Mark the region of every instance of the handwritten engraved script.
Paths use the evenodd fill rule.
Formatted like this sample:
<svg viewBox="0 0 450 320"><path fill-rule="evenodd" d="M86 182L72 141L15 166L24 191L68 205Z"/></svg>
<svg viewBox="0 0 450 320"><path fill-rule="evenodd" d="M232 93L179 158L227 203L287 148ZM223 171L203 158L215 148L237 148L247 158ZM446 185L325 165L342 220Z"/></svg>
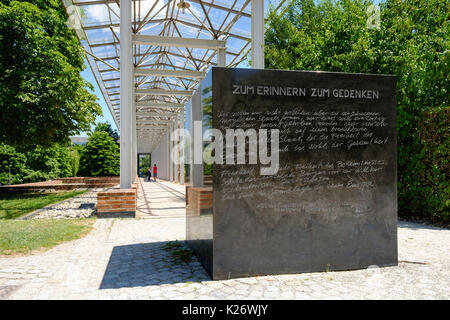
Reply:
<svg viewBox="0 0 450 320"><path fill-rule="evenodd" d="M259 176L258 166L246 165L227 166L227 170L222 170L218 172L221 183L221 200L258 200L256 208L261 210L289 214L339 212L363 213L372 210L374 198L373 193L378 188L377 179L386 169L388 161L375 153L366 155L362 161L360 155L370 146L383 146L390 142L388 133L385 129L389 124L387 117L378 111L346 111L318 109L313 111L298 107L288 110L275 107L270 111L259 112L255 111L217 112L218 121L222 130L229 128L240 128L244 130L256 128L273 129L280 129L279 153L282 160L278 173L273 176ZM303 160L289 161L290 155L307 153L309 157L298 157ZM318 202L316 196L319 191L322 196L322 201ZM257 109L248 105L247 110Z"/></svg>

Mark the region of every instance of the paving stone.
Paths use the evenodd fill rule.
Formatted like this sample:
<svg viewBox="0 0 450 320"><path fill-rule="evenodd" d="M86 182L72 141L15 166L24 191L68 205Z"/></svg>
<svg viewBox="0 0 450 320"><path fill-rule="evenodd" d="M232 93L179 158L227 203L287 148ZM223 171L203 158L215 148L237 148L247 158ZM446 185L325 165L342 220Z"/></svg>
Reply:
<svg viewBox="0 0 450 320"><path fill-rule="evenodd" d="M171 214L169 210L165 215L153 216L137 219L97 219L91 233L84 238L62 244L50 250L29 256L0 258L0 299L220 299L436 299L450 299L450 230L425 226L407 222L399 222L398 237L400 262L398 266L365 270L256 277L218 281L212 281L195 257L189 264L174 264L169 253L162 249L166 243L177 240L182 241L185 237L185 219L177 217L178 211ZM155 203L153 208L177 207L182 196L182 186L165 182L152 184L150 189L161 197L165 207ZM152 201L156 201L155 194Z"/></svg>

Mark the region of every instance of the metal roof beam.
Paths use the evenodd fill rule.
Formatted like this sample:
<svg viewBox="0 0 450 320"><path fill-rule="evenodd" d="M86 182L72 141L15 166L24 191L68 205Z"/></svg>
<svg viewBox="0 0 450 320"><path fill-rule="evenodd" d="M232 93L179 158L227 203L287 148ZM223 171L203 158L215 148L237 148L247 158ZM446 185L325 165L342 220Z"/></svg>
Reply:
<svg viewBox="0 0 450 320"><path fill-rule="evenodd" d="M169 127L167 126L140 126L136 125L136 130L157 130L166 129Z"/></svg>
<svg viewBox="0 0 450 320"><path fill-rule="evenodd" d="M190 27L196 28L200 30L205 30L208 29L203 26L191 22L178 19L174 19L174 21ZM247 37L247 36L234 33L226 32L225 35L227 35L227 36L241 40L246 41L250 40L250 36Z"/></svg>
<svg viewBox="0 0 450 320"><path fill-rule="evenodd" d="M158 46L182 47L185 48L194 48L211 49L226 48L226 40L214 40L193 38L171 37L158 36L148 35L133 35L133 43L138 44Z"/></svg>
<svg viewBox="0 0 450 320"><path fill-rule="evenodd" d="M141 101L143 102L138 102L136 103L136 107L140 107L159 108L183 108L184 106L183 104L175 103L167 103L148 101Z"/></svg>
<svg viewBox="0 0 450 320"><path fill-rule="evenodd" d="M172 56L181 58L186 59L186 57L178 53L173 52L169 51L159 51L151 54L152 55L158 55L162 53L165 53ZM115 60L119 58L118 56L114 56L110 57L103 57L102 60ZM193 60L201 63L205 61L202 59L194 58ZM156 65L174 67L172 66L168 64L160 63ZM227 54L237 55L241 53L228 52L227 50ZM135 54L136 57L140 57L145 56L145 54ZM115 71L110 69L109 69L107 70L100 70L100 72ZM211 62L211 65L215 66L216 64L217 63ZM182 67L176 66L175 65L176 68L180 68ZM152 65L148 65L146 66L150 66Z"/></svg>
<svg viewBox="0 0 450 320"><path fill-rule="evenodd" d="M134 72L135 75L144 76L150 76L171 77L185 77L200 78L204 78L206 74L205 72L189 70L178 70L156 69L147 69L137 68Z"/></svg>
<svg viewBox="0 0 450 320"><path fill-rule="evenodd" d="M202 1L204 5L217 9L228 12L233 12L231 13L238 14L239 12L242 16L244 16L250 18L251 14L246 12L242 12L241 14L239 10L231 9L222 5L214 3L207 2L203 0L188 0L191 2L195 3L200 4ZM80 6L99 5L103 4L116 3L116 0L102 0L98 1L95 0L91 1L73 1L73 5Z"/></svg>
<svg viewBox="0 0 450 320"><path fill-rule="evenodd" d="M178 113L173 112L169 113L165 113L147 112L136 112L136 116L154 117L177 117L178 115Z"/></svg>
<svg viewBox="0 0 450 320"><path fill-rule="evenodd" d="M190 96L194 95L192 90L175 90L155 89L135 89L135 94L138 95L157 95L178 96Z"/></svg>
<svg viewBox="0 0 450 320"><path fill-rule="evenodd" d="M137 121L136 125L140 127L141 127L141 125L149 124L151 125L155 124L158 125L163 124L168 124L173 123L173 120L161 120L143 119L139 119L139 118L135 121Z"/></svg>
<svg viewBox="0 0 450 320"><path fill-rule="evenodd" d="M120 23L106 23L108 24L90 25L83 26L84 30L88 30L107 29L120 27ZM147 21L138 21L134 23L137 24L144 22L147 24L151 24L160 23L167 21L167 19L163 18L161 19L154 19Z"/></svg>
<svg viewBox="0 0 450 320"><path fill-rule="evenodd" d="M207 2L203 0L190 0L190 2L200 4L201 2L205 5L209 7L210 7L228 12L231 12L235 14L239 14L242 16L244 16L250 18L251 16L251 14L246 12L239 12L239 10L231 9L218 4L212 3Z"/></svg>

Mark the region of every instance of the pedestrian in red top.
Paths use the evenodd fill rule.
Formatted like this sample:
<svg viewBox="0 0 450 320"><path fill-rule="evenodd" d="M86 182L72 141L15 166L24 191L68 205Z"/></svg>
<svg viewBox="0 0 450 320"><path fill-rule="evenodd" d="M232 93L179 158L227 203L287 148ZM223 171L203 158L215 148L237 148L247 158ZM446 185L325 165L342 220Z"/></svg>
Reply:
<svg viewBox="0 0 450 320"><path fill-rule="evenodd" d="M156 183L157 173L157 168L156 164L154 164L153 169L153 174L154 180Z"/></svg>

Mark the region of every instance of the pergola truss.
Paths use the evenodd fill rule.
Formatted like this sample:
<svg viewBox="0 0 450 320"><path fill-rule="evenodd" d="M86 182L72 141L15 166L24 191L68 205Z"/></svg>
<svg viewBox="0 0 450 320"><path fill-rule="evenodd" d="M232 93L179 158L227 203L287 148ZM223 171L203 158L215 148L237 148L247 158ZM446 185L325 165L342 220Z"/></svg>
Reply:
<svg viewBox="0 0 450 320"><path fill-rule="evenodd" d="M75 30L85 50L88 62L121 135L121 188L131 185L131 172L135 172L137 145L147 144L155 149L171 128L180 128L184 127L185 105L191 99L199 82L203 79L211 66L235 67L244 61L252 47L252 61L254 67L263 67L263 49L264 7L263 0L232 0L228 1L208 0L62 0L68 14L71 25ZM275 1L280 9L284 0Z"/></svg>

